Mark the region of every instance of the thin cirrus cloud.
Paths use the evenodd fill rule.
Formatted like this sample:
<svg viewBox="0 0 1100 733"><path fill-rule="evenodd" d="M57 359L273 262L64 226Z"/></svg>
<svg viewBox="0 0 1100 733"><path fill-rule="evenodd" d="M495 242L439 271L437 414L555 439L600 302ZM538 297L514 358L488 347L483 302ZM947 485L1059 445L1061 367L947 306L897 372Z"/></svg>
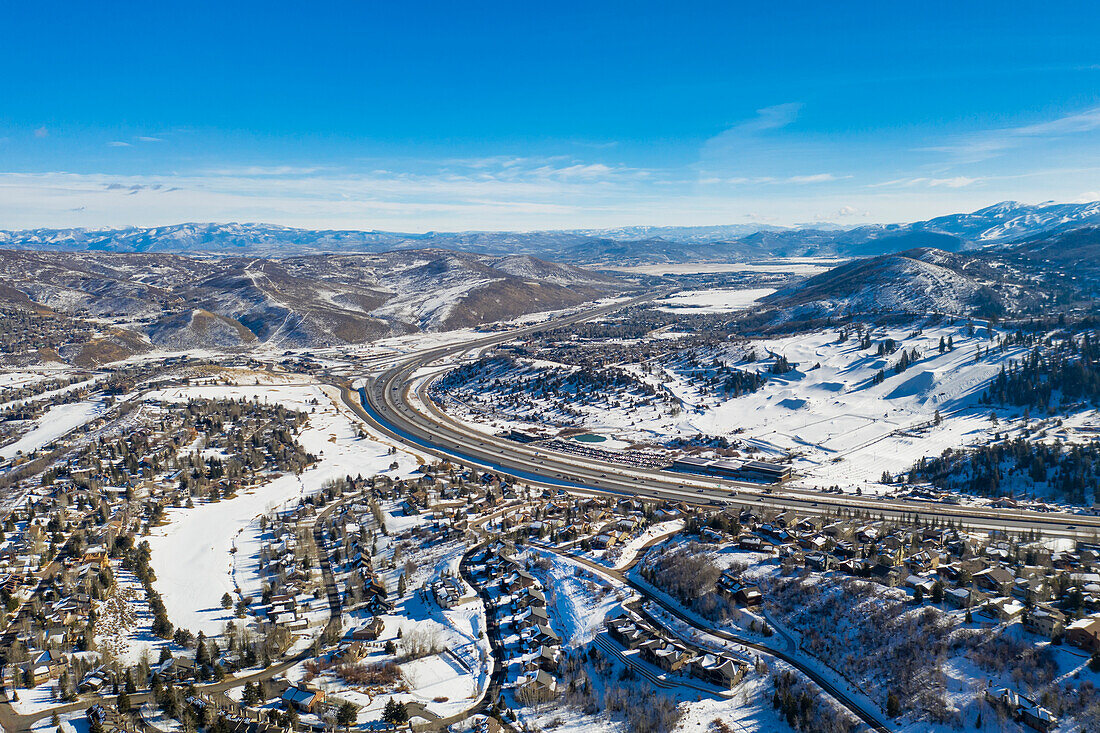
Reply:
<svg viewBox="0 0 1100 733"><path fill-rule="evenodd" d="M804 105L800 102L791 102L764 107L757 110L755 117L737 124L728 129L726 133L750 133L783 128L793 123L797 118Z"/></svg>
<svg viewBox="0 0 1100 733"><path fill-rule="evenodd" d="M726 177L712 176L700 178L699 183L706 184L753 185L784 184L794 184L801 185L827 183L853 178L851 175L840 175L827 173L822 173L795 175L779 178L772 176L762 176L750 177L742 176Z"/></svg>
<svg viewBox="0 0 1100 733"><path fill-rule="evenodd" d="M923 186L934 188L962 188L983 182L983 178L964 176L960 175L951 177L932 177L922 176L902 178L876 183L868 184L867 188L907 188Z"/></svg>
<svg viewBox="0 0 1100 733"><path fill-rule="evenodd" d="M840 176L830 173L819 173L817 174L792 176L787 179L789 183L803 184L825 183L840 180L844 178L850 178L850 176Z"/></svg>
<svg viewBox="0 0 1100 733"><path fill-rule="evenodd" d="M142 143L150 143L163 142L162 138L151 136L136 136L132 138L135 142ZM134 143L119 140L108 141L107 146L110 147L123 148L132 147Z"/></svg>
<svg viewBox="0 0 1100 733"><path fill-rule="evenodd" d="M1033 142L1092 132L1100 130L1100 107L1094 107L1046 121L1024 125L986 130L962 136L945 144L926 147L927 151L947 153L959 162L980 162Z"/></svg>

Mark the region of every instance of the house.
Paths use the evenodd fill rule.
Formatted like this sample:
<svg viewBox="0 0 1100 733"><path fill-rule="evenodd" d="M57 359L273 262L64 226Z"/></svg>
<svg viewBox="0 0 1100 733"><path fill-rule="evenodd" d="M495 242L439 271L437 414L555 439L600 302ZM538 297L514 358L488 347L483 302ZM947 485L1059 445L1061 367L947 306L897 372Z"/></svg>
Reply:
<svg viewBox="0 0 1100 733"><path fill-rule="evenodd" d="M969 608L981 605L987 597L983 593L971 588L954 588L945 591L945 600L951 605L956 608Z"/></svg>
<svg viewBox="0 0 1100 733"><path fill-rule="evenodd" d="M45 683L49 681L51 677L49 665L39 665L32 668L30 672L30 676L31 686L37 686Z"/></svg>
<svg viewBox="0 0 1100 733"><path fill-rule="evenodd" d="M288 708L292 706L302 712L312 712L319 699L319 693L302 688L293 686L286 689L281 696L281 699Z"/></svg>
<svg viewBox="0 0 1100 733"><path fill-rule="evenodd" d="M916 592L917 588L920 588L922 594L926 597L930 595L934 585L934 580L916 575L909 575L905 581L905 586Z"/></svg>
<svg viewBox="0 0 1100 733"><path fill-rule="evenodd" d="M548 646L540 646L538 651L533 658L526 663L524 667L527 672L536 672L539 670L543 670L549 673L556 671L560 658L560 650L554 647Z"/></svg>
<svg viewBox="0 0 1100 733"><path fill-rule="evenodd" d="M520 569L504 580L504 587L507 592L514 593L522 589L532 587L537 585L537 579L532 575L524 570Z"/></svg>
<svg viewBox="0 0 1100 733"><path fill-rule="evenodd" d="M197 678L197 669L193 660L173 657L163 662L160 666L156 668L156 673L166 680L177 681Z"/></svg>
<svg viewBox="0 0 1100 733"><path fill-rule="evenodd" d="M724 655L707 654L693 660L690 665L690 673L697 678L726 689L732 688L743 678L748 664Z"/></svg>
<svg viewBox="0 0 1100 733"><path fill-rule="evenodd" d="M1040 605L1025 616L1024 625L1032 632L1051 639L1061 633L1064 629L1066 617L1060 610Z"/></svg>
<svg viewBox="0 0 1100 733"><path fill-rule="evenodd" d="M763 595L758 586L745 584L737 577L737 573L727 570L720 577L717 583L717 590L719 594L743 606L750 607L760 605L763 599Z"/></svg>
<svg viewBox="0 0 1100 733"><path fill-rule="evenodd" d="M1006 621L1013 621L1021 617L1026 607L1018 601L1010 597L991 598L982 606L982 611L985 615L1003 622Z"/></svg>
<svg viewBox="0 0 1100 733"><path fill-rule="evenodd" d="M995 690L987 690L985 694L987 701L994 707L1002 710L1016 720L1022 722L1035 730L1046 733L1058 725L1058 720L1050 711L1038 705L1033 701L1007 688L999 688Z"/></svg>
<svg viewBox="0 0 1100 733"><path fill-rule="evenodd" d="M374 641L380 636L384 628L384 622L380 616L373 616L369 621L353 630L350 634L351 639L357 641Z"/></svg>
<svg viewBox="0 0 1100 733"><path fill-rule="evenodd" d="M648 661L666 672L676 672L691 662L694 657L687 649L676 644L662 640L657 640L657 644L651 645L647 644L642 646L642 656Z"/></svg>
<svg viewBox="0 0 1100 733"><path fill-rule="evenodd" d="M1100 651L1100 617L1090 616L1075 621L1066 628L1066 642L1090 652Z"/></svg>
<svg viewBox="0 0 1100 733"><path fill-rule="evenodd" d="M878 563L870 571L870 579L888 587L895 587L899 585L906 576L902 571L895 567Z"/></svg>
<svg viewBox="0 0 1100 733"><path fill-rule="evenodd" d="M527 687L539 692L554 694L557 690L557 680L550 674L544 670L539 669L527 684Z"/></svg>
<svg viewBox="0 0 1100 733"><path fill-rule="evenodd" d="M556 670L561 656L560 650L554 647L544 646L540 646L538 654L534 661L538 664L541 669L551 672Z"/></svg>
<svg viewBox="0 0 1100 733"><path fill-rule="evenodd" d="M738 541L738 548L742 550L753 552L772 552L773 548L770 543L759 537L751 535L744 535Z"/></svg>
<svg viewBox="0 0 1100 733"><path fill-rule="evenodd" d="M1011 592L1015 578L1013 574L1003 567L999 566L994 566L978 572L973 575L973 580L980 587L988 591L1002 595L1006 595Z"/></svg>
<svg viewBox="0 0 1100 733"><path fill-rule="evenodd" d="M1054 728L1058 726L1058 719L1054 716L1052 712L1038 705L1022 707L1019 713L1020 720L1033 729L1046 733Z"/></svg>
<svg viewBox="0 0 1100 733"><path fill-rule="evenodd" d="M105 569L109 564L109 555L107 549L101 545L98 545L87 548L83 554L82 563L99 567L101 569Z"/></svg>
<svg viewBox="0 0 1100 733"><path fill-rule="evenodd" d="M627 618L617 618L606 623L610 636L621 644L627 649L636 649L653 637L648 629Z"/></svg>
<svg viewBox="0 0 1100 733"><path fill-rule="evenodd" d="M106 718L106 711L100 704L95 704L86 711L86 718L91 722L102 724Z"/></svg>
<svg viewBox="0 0 1100 733"><path fill-rule="evenodd" d="M536 628L535 638L538 642L544 645L560 645L561 641L560 637L547 625L541 625Z"/></svg>
<svg viewBox="0 0 1100 733"><path fill-rule="evenodd" d="M513 604L515 608L520 609L531 607L536 607L545 608L546 604L545 595L538 589L533 587L524 589L522 593L517 594L513 599Z"/></svg>

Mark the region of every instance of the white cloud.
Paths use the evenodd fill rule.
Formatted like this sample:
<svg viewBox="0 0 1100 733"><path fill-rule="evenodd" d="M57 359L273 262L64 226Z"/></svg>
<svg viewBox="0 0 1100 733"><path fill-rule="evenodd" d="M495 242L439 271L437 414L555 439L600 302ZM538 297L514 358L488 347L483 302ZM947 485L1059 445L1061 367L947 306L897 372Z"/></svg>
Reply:
<svg viewBox="0 0 1100 733"><path fill-rule="evenodd" d="M782 128L788 126L796 120L803 106L801 102L791 102L765 107L757 110L755 118L740 123L732 127L729 131L750 132L755 132Z"/></svg>
<svg viewBox="0 0 1100 733"><path fill-rule="evenodd" d="M287 165L275 166L262 166L255 165L251 166L223 167L199 172L199 175L226 177L308 176L326 170L326 168L319 166L291 166Z"/></svg>
<svg viewBox="0 0 1100 733"><path fill-rule="evenodd" d="M919 186L933 188L961 188L982 182L986 179L974 177L962 176L935 178L922 176L916 177L896 179L873 184L868 184L867 188L884 188L899 187L910 188Z"/></svg>
<svg viewBox="0 0 1100 733"><path fill-rule="evenodd" d="M964 176L958 176L947 178L935 178L926 180L929 187L935 187L960 188L969 186L980 181L982 179Z"/></svg>
<svg viewBox="0 0 1100 733"><path fill-rule="evenodd" d="M979 162L1033 142L1100 130L1100 106L1042 122L1012 127L996 128L962 136L946 144L924 148L930 151L950 153L959 162Z"/></svg>
<svg viewBox="0 0 1100 733"><path fill-rule="evenodd" d="M807 184L828 182L840 180L838 177L830 173L820 173L818 174L792 176L786 180L792 183L801 184Z"/></svg>
<svg viewBox="0 0 1100 733"><path fill-rule="evenodd" d="M126 142L120 141L111 141L106 144L110 147L131 147L131 144Z"/></svg>
<svg viewBox="0 0 1100 733"><path fill-rule="evenodd" d="M135 139L140 142L162 142L163 140L162 138L151 136L137 136Z"/></svg>
<svg viewBox="0 0 1100 733"><path fill-rule="evenodd" d="M49 132L45 125L34 130L34 137L39 139L47 137L49 134Z"/></svg>
<svg viewBox="0 0 1100 733"><path fill-rule="evenodd" d="M839 218L864 217L870 216L868 212L851 205L844 205L834 212L834 217Z"/></svg>

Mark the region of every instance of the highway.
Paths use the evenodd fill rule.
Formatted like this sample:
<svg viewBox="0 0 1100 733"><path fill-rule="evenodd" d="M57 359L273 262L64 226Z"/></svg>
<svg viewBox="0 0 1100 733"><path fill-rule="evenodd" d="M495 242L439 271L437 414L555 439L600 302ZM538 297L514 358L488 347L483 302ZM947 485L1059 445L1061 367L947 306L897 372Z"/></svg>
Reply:
<svg viewBox="0 0 1100 733"><path fill-rule="evenodd" d="M874 517L950 521L973 530L1021 533L1035 530L1047 538L1095 539L1100 536L1100 517L1078 514L936 503L913 499L826 493L797 485L797 479L773 486L667 471L631 467L548 449L536 443L523 444L481 432L447 414L429 397L430 384L456 365L458 357L541 330L567 326L600 317L639 302L659 297L664 293L653 293L623 302L586 309L548 322L489 335L467 342L437 347L411 354L379 373L366 377L366 386L357 392L342 384L344 401L358 416L385 435L431 455L507 475L528 485L577 492L681 501L704 506L731 505L795 510L799 514L827 514L842 510L860 510Z"/></svg>

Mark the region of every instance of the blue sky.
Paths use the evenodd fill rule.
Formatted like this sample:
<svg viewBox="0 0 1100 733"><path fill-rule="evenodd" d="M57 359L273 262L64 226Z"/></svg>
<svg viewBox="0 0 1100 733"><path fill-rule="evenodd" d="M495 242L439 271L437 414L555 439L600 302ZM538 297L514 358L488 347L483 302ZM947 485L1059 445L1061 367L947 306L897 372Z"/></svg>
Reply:
<svg viewBox="0 0 1100 733"><path fill-rule="evenodd" d="M0 14L0 227L157 225L187 221L263 221L297 226L405 230L527 229L691 224L903 221L976 208L1001 200L1100 200L1100 6L1095 3L708 3L590 2L577 3L203 3L52 2L4 4Z"/></svg>

